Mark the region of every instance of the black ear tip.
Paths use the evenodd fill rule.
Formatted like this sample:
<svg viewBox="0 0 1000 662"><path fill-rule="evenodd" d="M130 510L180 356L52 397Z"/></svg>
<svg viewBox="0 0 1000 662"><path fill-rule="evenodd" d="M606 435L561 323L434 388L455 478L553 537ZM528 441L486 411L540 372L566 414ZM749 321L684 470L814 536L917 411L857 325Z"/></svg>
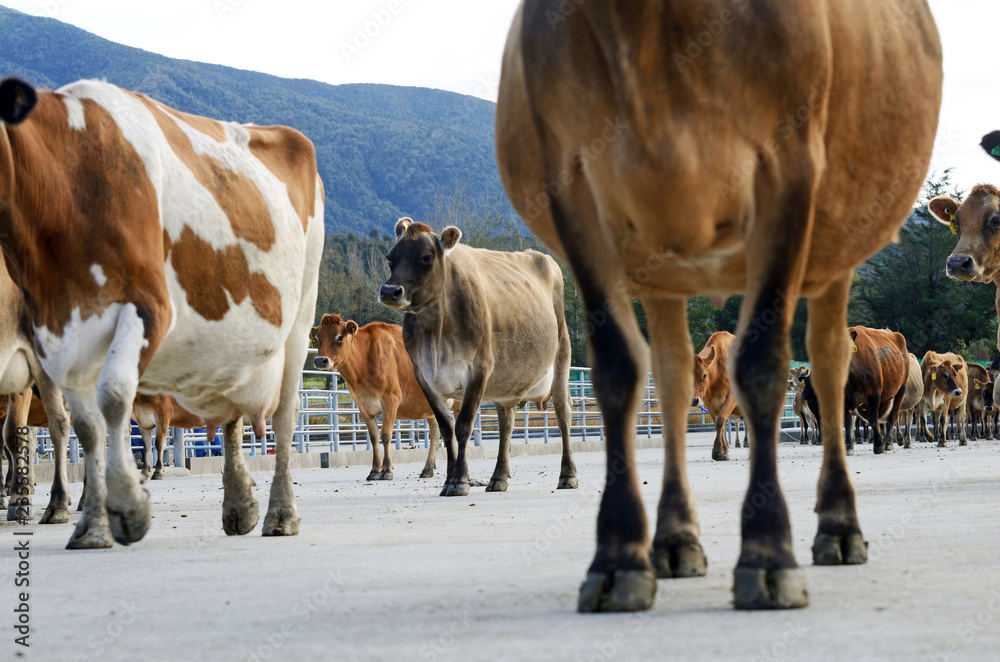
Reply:
<svg viewBox="0 0 1000 662"><path fill-rule="evenodd" d="M1000 130L996 130L984 136L980 144L983 149L992 157L995 159L1000 160Z"/></svg>
<svg viewBox="0 0 1000 662"><path fill-rule="evenodd" d="M0 80L0 120L11 125L15 125L25 120L34 108L37 102L37 93L33 87L25 81L13 77Z"/></svg>

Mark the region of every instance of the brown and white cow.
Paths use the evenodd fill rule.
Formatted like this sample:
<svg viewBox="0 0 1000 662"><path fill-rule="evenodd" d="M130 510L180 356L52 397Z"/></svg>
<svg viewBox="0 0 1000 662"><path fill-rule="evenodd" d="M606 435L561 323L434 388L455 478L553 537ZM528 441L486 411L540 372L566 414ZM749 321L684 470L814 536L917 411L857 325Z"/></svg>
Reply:
<svg viewBox="0 0 1000 662"><path fill-rule="evenodd" d="M156 481L163 478L163 458L168 428L173 427L192 429L206 427L207 443L212 444L216 434L216 426L207 426L202 418L186 410L172 396L158 395L147 395L138 393L133 404L132 417L138 425L143 442L143 464L141 470L142 475ZM152 431L156 429L155 442L156 462L152 463L150 457L152 446Z"/></svg>
<svg viewBox="0 0 1000 662"><path fill-rule="evenodd" d="M994 384L986 368L974 363L966 363L968 374L968 396L966 400L967 418L970 425L969 438L973 440L979 439L981 435L989 439L993 439L992 426L988 424L993 411Z"/></svg>
<svg viewBox="0 0 1000 662"><path fill-rule="evenodd" d="M923 384L923 405L926 412L931 415L933 430L933 438L928 440L937 440L939 447L944 447L946 443L950 410L957 410L959 429L960 445L966 445L967 438L965 429L966 415L965 403L967 396L968 374L965 361L961 356L953 353L940 354L930 350L924 355L921 365Z"/></svg>
<svg viewBox="0 0 1000 662"><path fill-rule="evenodd" d="M808 349L826 431L842 427L844 387L851 345L846 332L846 306L853 268L895 237L923 183L937 125L942 75L940 41L925 1L824 0L577 3L572 12L560 11L558 0L523 0L510 29L503 62L496 116L498 167L510 200L537 237L570 263L587 310L595 391L606 420L608 472L598 523L597 551L579 597L582 611L646 609L653 601L657 577L703 574L706 570L684 456L686 418L693 385L683 378L694 355L685 318L689 296L745 293L730 366L737 399L750 427L750 475L742 522L742 549L735 573L735 604L737 608L798 607L807 603L804 575L795 562L787 510L777 483L776 450L790 354L788 333L799 295L809 297ZM817 508L819 527L812 554L817 564L862 563L867 559L840 435L826 434ZM649 355L631 304L640 297L646 314L666 441L664 483L651 555L633 459L634 420L647 374ZM720 15L728 22L698 54L688 47Z"/></svg>
<svg viewBox="0 0 1000 662"><path fill-rule="evenodd" d="M68 480L66 467L70 421L61 392L43 369L35 350L33 334L24 297L5 269L0 269L0 394L7 396L2 398L5 418L3 437L11 468L18 464L16 458L28 458L27 480L16 481L12 470L8 486L11 498L9 502L5 488L0 482L0 508L6 508L7 520L33 519L32 495L34 482L33 468L34 434L24 434L27 426L44 426L49 428L54 450L54 473L49 503L39 523L65 523L69 521L69 506ZM32 385L37 387L37 396L33 398Z"/></svg>
<svg viewBox="0 0 1000 662"><path fill-rule="evenodd" d="M813 445L821 445L821 434L818 420L804 397L805 386L811 372L807 366L800 366L789 371L789 389L794 393L792 408L794 414L800 419L800 444L809 444L809 428L812 428Z"/></svg>
<svg viewBox="0 0 1000 662"><path fill-rule="evenodd" d="M313 318L323 237L323 194L311 142L294 129L227 123L179 112L149 98L100 81L78 81L54 91L39 91L11 77L0 82L0 240L11 276L23 291L41 365L64 393L85 452L88 486L83 514L69 542L69 548L98 548L141 540L150 524L149 494L143 489L129 447L129 416L136 393L165 393L211 424L223 423L225 439L223 527L227 534L247 534L256 524L259 512L241 448L241 417L247 413L259 435L271 415L277 443L276 466L263 535L294 535L299 524L288 460L298 404L297 387Z"/></svg>
<svg viewBox="0 0 1000 662"><path fill-rule="evenodd" d="M694 379L693 407L703 405L714 419L716 434L712 450L712 459L722 461L729 460L729 447L725 437L725 431L730 415L741 415L731 388L728 372L729 350L736 336L726 331L720 331L711 335L700 353L694 356L693 381ZM740 447L738 430L734 446Z"/></svg>
<svg viewBox="0 0 1000 662"><path fill-rule="evenodd" d="M926 428L926 418L921 408L923 397L923 378L920 363L915 355L908 352L908 363L906 383L897 419L897 428L896 437L897 443L902 445L906 448L911 448L912 435L911 424L915 415L917 415L918 434ZM902 426L902 431L897 430Z"/></svg>
<svg viewBox="0 0 1000 662"><path fill-rule="evenodd" d="M858 410L871 427L874 454L892 449L892 440L886 441L881 424L885 423L885 429L891 432L895 425L905 392L909 365L906 341L901 333L857 326L848 330L853 343L847 383L845 390L845 435L848 456L854 452L854 427L851 421L851 411Z"/></svg>
<svg viewBox="0 0 1000 662"><path fill-rule="evenodd" d="M414 376L413 366L404 346L402 327L375 321L360 328L354 320L344 322L338 314L324 314L319 325L312 328L311 337L316 341L318 352L313 365L320 370L337 370L344 379L367 428L372 447L372 467L367 480L393 480L393 467L390 454L390 443L396 419L426 419L428 426L428 455L420 478L432 477L436 466L435 456L439 437L439 429L432 409ZM384 448L384 461L380 459L378 447L380 442ZM376 419L380 414L383 418L380 433Z"/></svg>
<svg viewBox="0 0 1000 662"><path fill-rule="evenodd" d="M510 475L509 450L514 406L521 401L542 399L551 394L562 439L562 458L558 489L577 488L578 482L570 448L570 400L568 388L571 349L564 311L562 272L552 257L530 250L515 253L478 249L460 243L461 230L449 225L437 236L429 226L403 217L395 226L396 243L387 256L392 274L381 287L379 297L384 305L404 312L402 328L404 344L414 366L414 374L437 419L447 449L448 475L440 496L464 496L470 492L465 450L482 400L493 401L498 415L500 439L497 463L486 491L506 491ZM463 401L458 416L453 419L447 399Z"/></svg>

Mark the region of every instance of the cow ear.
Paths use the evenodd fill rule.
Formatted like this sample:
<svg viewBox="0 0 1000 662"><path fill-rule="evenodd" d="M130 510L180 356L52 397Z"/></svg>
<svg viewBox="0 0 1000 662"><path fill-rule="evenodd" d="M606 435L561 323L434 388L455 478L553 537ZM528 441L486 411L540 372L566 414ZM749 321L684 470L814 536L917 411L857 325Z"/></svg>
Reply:
<svg viewBox="0 0 1000 662"><path fill-rule="evenodd" d="M413 219L409 217L401 217L397 222L395 226L395 236L397 240L403 235L409 226L413 223Z"/></svg>
<svg viewBox="0 0 1000 662"><path fill-rule="evenodd" d="M711 346L708 355L702 358L706 366L706 367L711 365L714 363L716 356L716 350L715 346Z"/></svg>
<svg viewBox="0 0 1000 662"><path fill-rule="evenodd" d="M982 137L981 146L993 159L1000 160L1000 131L994 131Z"/></svg>
<svg viewBox="0 0 1000 662"><path fill-rule="evenodd" d="M16 125L26 120L37 103L37 93L31 85L17 78L7 78L0 82L0 120L9 125Z"/></svg>
<svg viewBox="0 0 1000 662"><path fill-rule="evenodd" d="M441 232L441 242L446 255L459 244L462 234L460 228L453 226L448 226Z"/></svg>
<svg viewBox="0 0 1000 662"><path fill-rule="evenodd" d="M948 196L939 196L932 199L928 204L928 209L933 216L941 223L950 226L959 207L958 203Z"/></svg>
<svg viewBox="0 0 1000 662"><path fill-rule="evenodd" d="M850 330L850 335L852 342L856 342L856 341L858 334L857 330Z"/></svg>
<svg viewBox="0 0 1000 662"><path fill-rule="evenodd" d="M326 326L334 324L334 317L330 314L324 314L321 320L321 326Z"/></svg>
<svg viewBox="0 0 1000 662"><path fill-rule="evenodd" d="M345 335L355 335L359 328L357 323L353 320L350 320L346 323L344 331Z"/></svg>

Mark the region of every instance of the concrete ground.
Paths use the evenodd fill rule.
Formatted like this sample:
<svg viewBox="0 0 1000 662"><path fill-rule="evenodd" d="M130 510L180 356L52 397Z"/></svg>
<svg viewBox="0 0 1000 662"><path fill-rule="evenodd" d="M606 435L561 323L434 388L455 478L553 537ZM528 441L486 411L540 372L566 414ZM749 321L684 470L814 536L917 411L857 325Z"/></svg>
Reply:
<svg viewBox="0 0 1000 662"><path fill-rule="evenodd" d="M487 494L478 486L468 498L439 498L440 479L418 480L421 464L397 464L392 483L365 483L368 467L299 470L294 474L302 525L297 538L264 539L258 526L248 537L225 537L220 524L222 489L220 476L186 476L148 483L155 519L145 539L131 547L75 552L64 550L71 526L0 523L0 659L80 660L490 660L598 662L614 660L997 660L1000 648L1000 442L971 442L970 447L940 449L924 443L876 457L862 444L850 464L857 489L860 521L871 548L866 567L815 567L808 564L816 520L812 511L821 449L789 443L780 446L780 473L791 515L797 558L807 571L811 604L806 610L740 613L731 608L730 583L739 548L738 514L747 479L747 449L731 449L732 462L711 462L709 434L689 436L689 470L697 500L709 570L705 578L660 581L655 606L650 612L627 615L579 615L575 610L577 589L592 556L604 463L603 453L577 453L580 490L556 492L558 455L514 458L509 492ZM14 531L30 531L30 650L15 645L12 612L16 604ZM663 451L643 450L637 458L649 520L654 521ZM254 474L262 521L270 482L268 474ZM493 461L476 459L471 466L473 479L488 480Z"/></svg>

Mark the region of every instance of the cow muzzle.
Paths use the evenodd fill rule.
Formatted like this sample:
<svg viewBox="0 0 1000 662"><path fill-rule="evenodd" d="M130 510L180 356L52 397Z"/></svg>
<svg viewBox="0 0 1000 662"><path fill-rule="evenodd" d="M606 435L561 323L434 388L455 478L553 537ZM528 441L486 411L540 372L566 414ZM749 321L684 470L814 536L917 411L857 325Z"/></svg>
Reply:
<svg viewBox="0 0 1000 662"><path fill-rule="evenodd" d="M982 274L982 270L971 255L963 254L952 254L947 258L946 265L946 271L948 276L952 278L962 280L971 279Z"/></svg>
<svg viewBox="0 0 1000 662"><path fill-rule="evenodd" d="M700 407L701 405L701 398L695 397L692 401L691 407Z"/></svg>
<svg viewBox="0 0 1000 662"><path fill-rule="evenodd" d="M400 285L385 283L380 287L379 296L379 301L384 305L391 308L401 308L409 304L405 297L405 289Z"/></svg>
<svg viewBox="0 0 1000 662"><path fill-rule="evenodd" d="M329 358L324 356L317 356L314 360L314 368L321 370L327 370L331 369L331 362Z"/></svg>
<svg viewBox="0 0 1000 662"><path fill-rule="evenodd" d="M951 397L960 397L963 393L962 389L958 388L954 388L950 393Z"/></svg>

